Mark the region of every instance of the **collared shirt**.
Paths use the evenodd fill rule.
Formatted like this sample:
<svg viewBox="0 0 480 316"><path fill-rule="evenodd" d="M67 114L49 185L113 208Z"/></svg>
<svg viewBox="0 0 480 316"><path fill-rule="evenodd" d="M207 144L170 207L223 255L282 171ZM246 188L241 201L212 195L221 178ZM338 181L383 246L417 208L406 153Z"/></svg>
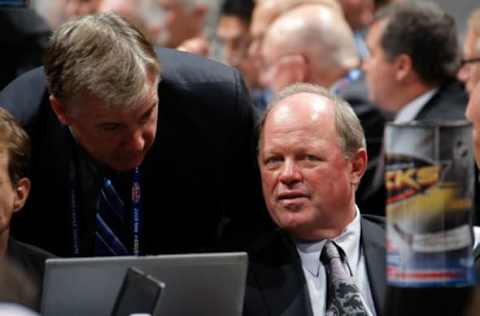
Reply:
<svg viewBox="0 0 480 316"><path fill-rule="evenodd" d="M432 89L421 95L416 98L403 107L397 114L395 118L394 123L404 123L409 122L414 120L425 105L433 96L437 91L439 89Z"/></svg>
<svg viewBox="0 0 480 316"><path fill-rule="evenodd" d="M350 271L361 294L363 302L367 309L370 315L375 316L376 313L372 296L366 268L365 260L360 240L361 227L360 218L360 214L357 207L356 215L354 219L338 237L331 239L343 250L346 255L347 259L345 263L347 271ZM305 242L296 242L297 250L300 256L304 273L307 283L314 316L320 316L325 314L326 306L327 280L325 267L320 260L320 255L327 240L321 240L321 241L309 243Z"/></svg>

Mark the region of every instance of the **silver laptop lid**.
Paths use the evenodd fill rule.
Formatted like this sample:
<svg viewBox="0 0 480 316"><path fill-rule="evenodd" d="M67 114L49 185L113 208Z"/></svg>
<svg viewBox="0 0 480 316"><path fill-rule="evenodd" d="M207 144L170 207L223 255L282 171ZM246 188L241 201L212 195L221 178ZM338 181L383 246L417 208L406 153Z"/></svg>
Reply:
<svg viewBox="0 0 480 316"><path fill-rule="evenodd" d="M214 253L206 254L170 255L135 257L108 257L53 259L47 260L43 286L42 309L42 316L61 316L66 315L77 316L101 316L110 315L117 295L128 267L135 267L165 283L168 290L163 294L155 315L167 316L240 316L242 311L247 269L247 253Z"/></svg>

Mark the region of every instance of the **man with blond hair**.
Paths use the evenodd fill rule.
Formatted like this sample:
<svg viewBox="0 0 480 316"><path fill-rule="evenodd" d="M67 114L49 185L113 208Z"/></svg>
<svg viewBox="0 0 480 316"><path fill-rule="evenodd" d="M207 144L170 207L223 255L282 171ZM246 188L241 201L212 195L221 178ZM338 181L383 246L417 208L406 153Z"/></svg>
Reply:
<svg viewBox="0 0 480 316"><path fill-rule="evenodd" d="M113 12L79 18L66 23L55 32L47 50L44 68L35 70L15 80L0 93L0 102L20 120L30 134L33 142L32 195L13 233L60 256L131 255L213 251L233 241L248 242L248 236L259 222L248 215L263 208L257 171L254 164L254 111L238 70L196 56L166 49L155 51L144 35L126 20Z"/></svg>

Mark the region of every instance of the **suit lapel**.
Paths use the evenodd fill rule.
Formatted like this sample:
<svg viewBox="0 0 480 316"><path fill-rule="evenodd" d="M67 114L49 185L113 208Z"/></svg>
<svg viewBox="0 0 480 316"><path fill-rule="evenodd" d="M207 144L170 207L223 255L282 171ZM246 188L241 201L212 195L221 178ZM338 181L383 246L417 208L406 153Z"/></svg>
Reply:
<svg viewBox="0 0 480 316"><path fill-rule="evenodd" d="M379 226L372 223L362 218L361 221L362 230L361 237L364 254L372 295L377 312L382 310L385 297L385 275L386 271L385 266L385 231Z"/></svg>
<svg viewBox="0 0 480 316"><path fill-rule="evenodd" d="M268 315L277 316L313 316L306 282L298 255L295 247L288 237L282 234L279 241L278 238L274 246L270 248L268 257L272 260L258 266L256 270L256 278L261 291L268 311Z"/></svg>

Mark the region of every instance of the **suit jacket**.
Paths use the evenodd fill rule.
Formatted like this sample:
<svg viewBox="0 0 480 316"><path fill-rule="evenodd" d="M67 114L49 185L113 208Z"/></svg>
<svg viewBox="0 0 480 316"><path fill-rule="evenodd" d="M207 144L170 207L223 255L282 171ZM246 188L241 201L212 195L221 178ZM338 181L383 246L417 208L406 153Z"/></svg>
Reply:
<svg viewBox="0 0 480 316"><path fill-rule="evenodd" d="M35 310L40 311L40 302L42 291L42 285L45 268L45 263L46 259L54 257L53 255L39 248L19 242L11 238L8 240L7 257L12 263L29 277L33 283L34 288L33 290L36 295Z"/></svg>
<svg viewBox="0 0 480 316"><path fill-rule="evenodd" d="M415 120L420 121L425 121L438 120L442 121L465 120L465 111L468 100L468 96L463 87L457 82L451 82L439 87L437 91L416 116ZM357 201L360 209L371 210L376 210L375 215L385 215L385 210L386 192L384 184L384 155L381 154L378 160L369 165L360 185L356 193Z"/></svg>
<svg viewBox="0 0 480 316"><path fill-rule="evenodd" d="M162 66L161 79L158 87L159 101L159 113L156 139L140 168L141 172L143 223L141 246L146 254L179 253L217 250L228 239L230 245L239 240L248 242L250 236L267 221L267 213L263 201L255 155L256 138L254 110L239 72L227 66L194 55L166 49L159 49L158 54ZM6 107L26 128L32 139L32 191L26 205L14 221L11 233L19 239L39 246L59 256L72 256L72 216L68 173L73 158L70 149L72 140L49 106L45 75L41 67L20 77L0 92L0 105ZM92 255L93 246L82 250L82 255ZM94 220L95 214L88 214L89 220Z"/></svg>
<svg viewBox="0 0 480 316"><path fill-rule="evenodd" d="M275 232L258 244L249 254L249 269L244 307L244 316L312 316L313 314L306 281L296 247L286 233L279 231ZM385 234L383 218L369 216L361 216L361 240L371 289L377 315L380 315L385 297Z"/></svg>

